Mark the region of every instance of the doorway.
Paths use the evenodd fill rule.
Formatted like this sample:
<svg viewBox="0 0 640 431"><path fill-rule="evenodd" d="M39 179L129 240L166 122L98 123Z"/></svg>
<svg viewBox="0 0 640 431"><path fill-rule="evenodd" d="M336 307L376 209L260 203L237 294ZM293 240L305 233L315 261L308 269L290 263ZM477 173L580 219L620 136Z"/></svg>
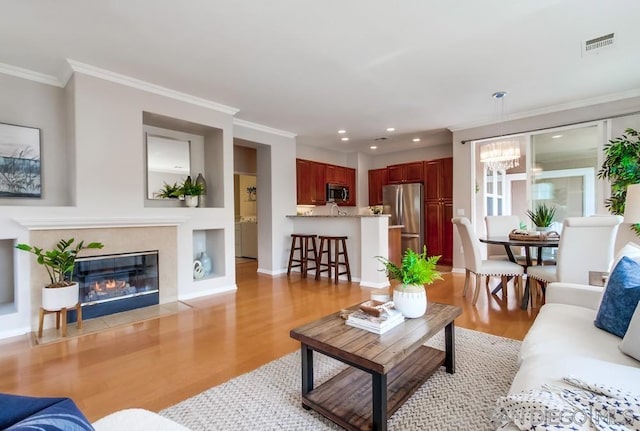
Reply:
<svg viewBox="0 0 640 431"><path fill-rule="evenodd" d="M258 204L257 171L257 150L243 145L234 144L234 194L235 238L235 255L236 265L256 262L258 258L258 214L257 210Z"/></svg>

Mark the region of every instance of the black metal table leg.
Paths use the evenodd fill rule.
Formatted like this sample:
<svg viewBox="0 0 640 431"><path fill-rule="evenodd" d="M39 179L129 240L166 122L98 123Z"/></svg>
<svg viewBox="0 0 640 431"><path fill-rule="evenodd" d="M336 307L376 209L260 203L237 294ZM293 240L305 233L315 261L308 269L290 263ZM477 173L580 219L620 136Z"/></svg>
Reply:
<svg viewBox="0 0 640 431"><path fill-rule="evenodd" d="M523 294L523 296L521 304L521 309L523 310L527 310L528 306L529 295L530 285L530 279L531 278L527 277Z"/></svg>
<svg viewBox="0 0 640 431"><path fill-rule="evenodd" d="M372 402L373 406L372 425L372 429L376 431L387 431L387 378L386 374L372 373Z"/></svg>
<svg viewBox="0 0 640 431"><path fill-rule="evenodd" d="M505 250L508 257L511 262L516 263L517 263L517 261L514 256L510 246L508 244L504 244ZM497 286L492 292L492 294L495 294L501 290L502 290L502 282L500 282Z"/></svg>
<svg viewBox="0 0 640 431"><path fill-rule="evenodd" d="M313 390L314 381L313 374L313 350L309 348L306 344L302 343L301 346L301 358L302 380L302 395L304 396ZM311 408L303 404L303 408L308 410Z"/></svg>
<svg viewBox="0 0 640 431"><path fill-rule="evenodd" d="M446 372L451 374L455 373L455 330L454 323L453 321L446 326L445 327L445 364Z"/></svg>

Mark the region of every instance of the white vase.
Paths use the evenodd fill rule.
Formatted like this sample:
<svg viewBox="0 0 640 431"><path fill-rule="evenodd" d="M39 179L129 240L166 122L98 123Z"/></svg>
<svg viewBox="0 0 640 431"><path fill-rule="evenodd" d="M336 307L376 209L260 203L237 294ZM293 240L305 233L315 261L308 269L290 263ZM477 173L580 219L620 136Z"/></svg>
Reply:
<svg viewBox="0 0 640 431"><path fill-rule="evenodd" d="M73 307L79 303L79 287L78 283L74 283L71 285L66 287L56 288L42 288L42 306L45 310L54 311L60 310L63 308L68 308Z"/></svg>
<svg viewBox="0 0 640 431"><path fill-rule="evenodd" d="M425 314L427 307L426 291L423 285L397 285L393 292L393 301L396 309L400 311L406 318L415 318L423 316Z"/></svg>
<svg viewBox="0 0 640 431"><path fill-rule="evenodd" d="M188 207L196 207L198 204L198 196L194 195L185 195L184 198L185 205Z"/></svg>

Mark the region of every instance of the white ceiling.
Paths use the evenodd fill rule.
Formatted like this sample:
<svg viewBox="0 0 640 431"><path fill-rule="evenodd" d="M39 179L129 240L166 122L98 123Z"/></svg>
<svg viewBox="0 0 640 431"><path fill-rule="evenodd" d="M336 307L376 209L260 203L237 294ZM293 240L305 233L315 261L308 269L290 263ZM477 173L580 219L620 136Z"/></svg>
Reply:
<svg viewBox="0 0 640 431"><path fill-rule="evenodd" d="M297 134L299 143L346 151L367 151L374 138L390 137L379 145L378 153L446 142L451 136L443 130L499 121L496 105L490 94L501 89L508 92L504 107L506 117L640 95L640 0L438 0L320 0L189 0L95 0L2 0L0 19L0 63L64 78L70 59L240 109L237 118ZM582 55L581 45L587 40L615 32L615 44L594 55ZM346 128L350 142L340 142L337 130ZM419 145L410 141L415 135L423 138ZM384 130L392 125L397 131L390 134Z"/></svg>

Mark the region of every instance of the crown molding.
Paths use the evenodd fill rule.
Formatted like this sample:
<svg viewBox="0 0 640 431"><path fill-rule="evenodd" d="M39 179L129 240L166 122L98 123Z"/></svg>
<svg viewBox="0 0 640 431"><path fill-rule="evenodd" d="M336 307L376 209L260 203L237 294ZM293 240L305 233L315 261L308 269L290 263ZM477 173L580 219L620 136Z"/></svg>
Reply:
<svg viewBox="0 0 640 431"><path fill-rule="evenodd" d="M64 84L56 77L52 75L45 74L27 69L22 68L3 63L0 63L0 73L17 77L37 82L48 85L59 87L64 87Z"/></svg>
<svg viewBox="0 0 640 431"><path fill-rule="evenodd" d="M76 72L81 73L137 89L171 98L177 100L203 107L231 115L235 115L239 109L194 96L134 78L73 60L66 59L74 73Z"/></svg>
<svg viewBox="0 0 640 431"><path fill-rule="evenodd" d="M509 121L549 114L567 110L583 108L599 104L613 102L629 98L640 97L640 89L633 89L622 92L586 99L561 104L509 115L505 115L503 121ZM456 125L448 127L450 131L455 132L463 130L495 124L499 122L495 119L490 120L484 120Z"/></svg>
<svg viewBox="0 0 640 431"><path fill-rule="evenodd" d="M298 135L295 133L273 128L259 124L236 118L233 118L233 125L243 127L267 133L282 136L288 138L294 138Z"/></svg>

